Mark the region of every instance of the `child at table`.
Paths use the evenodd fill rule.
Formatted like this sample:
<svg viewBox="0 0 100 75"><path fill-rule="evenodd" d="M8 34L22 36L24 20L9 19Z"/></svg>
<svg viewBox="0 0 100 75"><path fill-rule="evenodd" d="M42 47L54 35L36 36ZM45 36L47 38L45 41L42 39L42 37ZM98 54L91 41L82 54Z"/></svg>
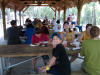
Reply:
<svg viewBox="0 0 100 75"><path fill-rule="evenodd" d="M49 42L49 39L47 35L42 33L41 34L41 29L39 28L35 28L35 33L32 37L32 41L30 42L33 44L37 44L35 45L40 46L45 40L45 42ZM38 72L36 68L36 60L38 59L34 58L33 58L32 62L34 70L36 73ZM46 65L48 60L49 60L49 56L47 55L43 55L42 57L45 65Z"/></svg>
<svg viewBox="0 0 100 75"><path fill-rule="evenodd" d="M60 35L56 33L53 33L51 37L52 39L53 50L52 53L52 57L49 64L47 66L43 67L40 68L41 71L46 72L50 74L57 75L70 75L71 72L70 67L70 63L68 58L68 54L67 56L64 46L60 43L62 43L62 39Z"/></svg>

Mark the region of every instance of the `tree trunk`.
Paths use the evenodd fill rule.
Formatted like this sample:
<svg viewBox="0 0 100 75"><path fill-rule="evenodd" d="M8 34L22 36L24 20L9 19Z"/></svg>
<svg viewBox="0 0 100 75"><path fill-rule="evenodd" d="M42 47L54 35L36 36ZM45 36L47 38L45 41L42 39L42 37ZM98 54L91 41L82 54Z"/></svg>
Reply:
<svg viewBox="0 0 100 75"><path fill-rule="evenodd" d="M34 6L32 6L32 18L34 18Z"/></svg>
<svg viewBox="0 0 100 75"><path fill-rule="evenodd" d="M93 5L93 25L96 25L96 17L95 6L95 2Z"/></svg>
<svg viewBox="0 0 100 75"><path fill-rule="evenodd" d="M66 8L64 8L64 18L63 22L65 22L66 18Z"/></svg>
<svg viewBox="0 0 100 75"><path fill-rule="evenodd" d="M11 17L10 14L10 8L8 8L7 11L7 18L8 22L9 22L11 18L9 17Z"/></svg>
<svg viewBox="0 0 100 75"><path fill-rule="evenodd" d="M42 17L41 16L40 9L40 5L38 8L38 18Z"/></svg>

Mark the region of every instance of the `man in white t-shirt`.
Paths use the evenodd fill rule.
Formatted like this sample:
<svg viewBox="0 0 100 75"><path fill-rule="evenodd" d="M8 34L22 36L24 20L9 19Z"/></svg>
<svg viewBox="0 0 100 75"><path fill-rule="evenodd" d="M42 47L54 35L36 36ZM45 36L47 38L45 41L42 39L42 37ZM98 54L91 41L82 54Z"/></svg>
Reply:
<svg viewBox="0 0 100 75"><path fill-rule="evenodd" d="M54 32L62 32L63 28L62 30L63 26L60 24L60 20L57 20L57 21L53 28Z"/></svg>
<svg viewBox="0 0 100 75"><path fill-rule="evenodd" d="M76 25L77 18L76 17L73 13L71 17L72 23L70 24L75 25Z"/></svg>

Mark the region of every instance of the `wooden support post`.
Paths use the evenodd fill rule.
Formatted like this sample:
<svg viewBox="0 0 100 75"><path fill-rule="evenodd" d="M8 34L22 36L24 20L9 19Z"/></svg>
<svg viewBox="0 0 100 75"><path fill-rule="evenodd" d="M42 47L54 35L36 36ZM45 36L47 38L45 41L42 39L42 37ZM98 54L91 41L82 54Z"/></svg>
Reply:
<svg viewBox="0 0 100 75"><path fill-rule="evenodd" d="M19 11L19 15L20 25L21 27L21 11Z"/></svg>
<svg viewBox="0 0 100 75"><path fill-rule="evenodd" d="M56 17L57 11L56 13L57 10L55 8L55 20L57 16Z"/></svg>
<svg viewBox="0 0 100 75"><path fill-rule="evenodd" d="M64 17L63 22L65 22L66 18L66 7L64 7Z"/></svg>
<svg viewBox="0 0 100 75"><path fill-rule="evenodd" d="M80 25L80 21L81 13L81 9L82 8L78 7L77 19L77 24Z"/></svg>
<svg viewBox="0 0 100 75"><path fill-rule="evenodd" d="M22 14L23 23L24 25L24 11Z"/></svg>
<svg viewBox="0 0 100 75"><path fill-rule="evenodd" d="M60 10L58 10L58 19L60 19Z"/></svg>
<svg viewBox="0 0 100 75"><path fill-rule="evenodd" d="M16 20L17 20L16 11L16 4L15 7L14 11L15 19Z"/></svg>
<svg viewBox="0 0 100 75"><path fill-rule="evenodd" d="M4 38L6 41L6 24L5 11L5 7L4 0L2 0L1 5L2 14L3 22L3 26Z"/></svg>
<svg viewBox="0 0 100 75"><path fill-rule="evenodd" d="M78 0L77 7L78 12L77 15L77 24L80 25L80 22L81 12L83 4L83 0Z"/></svg>
<svg viewBox="0 0 100 75"><path fill-rule="evenodd" d="M0 75L3 75L3 67L1 57L0 58Z"/></svg>

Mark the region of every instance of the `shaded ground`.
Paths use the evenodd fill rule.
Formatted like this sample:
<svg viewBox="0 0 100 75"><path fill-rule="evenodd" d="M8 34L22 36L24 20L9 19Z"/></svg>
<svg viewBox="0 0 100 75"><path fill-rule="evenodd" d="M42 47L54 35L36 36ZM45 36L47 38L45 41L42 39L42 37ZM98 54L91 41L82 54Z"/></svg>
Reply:
<svg viewBox="0 0 100 75"><path fill-rule="evenodd" d="M18 66L14 67L12 71L11 75L21 75L32 74L30 75L34 74L33 68L32 65L32 61L28 61L30 62L27 62ZM81 69L81 65L83 61L82 59L77 59L71 64L72 74L73 75L87 75L85 74L84 74L82 70ZM37 66L37 69L39 66L43 66L44 64L42 59L40 58L36 61L38 62L36 66ZM21 58L17 58L19 59ZM20 60L16 60L18 61Z"/></svg>
<svg viewBox="0 0 100 75"><path fill-rule="evenodd" d="M31 60L25 63L12 68L11 75L21 75L30 74L34 74L34 73L32 65L32 61ZM85 75L87 74L84 74L82 70L81 69L81 65L83 61L82 59L76 59L72 64L71 62L72 75ZM11 61L13 64L24 60L28 58L28 59L32 57L23 57L25 58L21 57L19 58L15 58L12 60ZM3 33L2 26L0 26L0 44L6 44L6 40L5 42L3 38ZM42 59L38 59L37 68L39 66L43 66L44 64Z"/></svg>
<svg viewBox="0 0 100 75"><path fill-rule="evenodd" d="M30 61L27 62L23 64L21 64L17 66L12 68L11 75L23 75L30 74L34 74L32 63L31 59ZM87 74L84 74L82 70L81 69L81 65L83 61L82 59L76 59L72 64L71 62L72 75L85 75ZM31 58L33 57L21 57L17 58L13 58L11 61L13 65L14 64L18 62L20 62L27 59ZM41 58L37 60L38 64L37 62L37 68L39 66L43 66L44 64L42 59ZM5 42L3 38L0 38L0 44L6 44L6 40Z"/></svg>

